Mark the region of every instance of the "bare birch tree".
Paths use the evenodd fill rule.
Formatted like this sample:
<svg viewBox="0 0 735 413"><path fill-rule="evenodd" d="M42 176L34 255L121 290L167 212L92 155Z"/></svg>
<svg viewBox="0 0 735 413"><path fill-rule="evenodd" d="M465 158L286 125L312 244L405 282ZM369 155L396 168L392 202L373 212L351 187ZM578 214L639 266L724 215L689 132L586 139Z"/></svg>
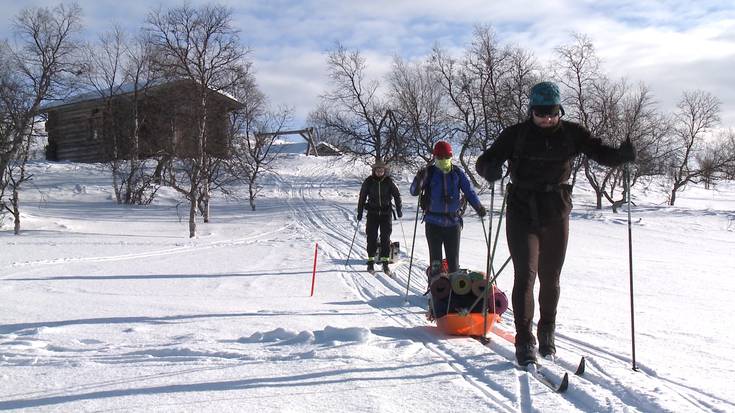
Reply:
<svg viewBox="0 0 735 413"><path fill-rule="evenodd" d="M102 144L112 173L113 187L117 203L123 203L123 195L121 191L120 172L122 161L120 151L124 132L120 123L119 106L115 107L114 102L119 101L118 97L123 91L125 76L124 71L126 39L126 35L119 26L115 25L110 31L100 34L96 42L86 45L86 56L88 67L88 81L104 103L102 114L103 132Z"/></svg>
<svg viewBox="0 0 735 413"><path fill-rule="evenodd" d="M430 63L438 78L446 97L446 102L451 124L460 147L458 159L473 184L479 188L485 181L478 180L471 164L478 153L488 148L497 138L503 129L527 118L528 90L538 78L539 69L532 55L528 52L516 47L501 44L493 28L489 26L480 25L475 27L473 40L462 58L449 57L446 52L437 46L433 50L430 57Z"/></svg>
<svg viewBox="0 0 735 413"><path fill-rule="evenodd" d="M141 159L139 134L145 122L145 111L140 111L145 95L155 79L155 75L151 67L152 49L144 32L132 40L119 26L115 26L108 32L102 33L95 43L89 44L86 48L88 82L97 93L104 104L102 115L103 131L102 143L104 150L105 160L111 171L114 192L117 202L121 204L147 204L152 201L157 189L152 176L145 172L145 161Z"/></svg>
<svg viewBox="0 0 735 413"><path fill-rule="evenodd" d="M260 182L263 177L275 173L275 164L280 154L274 144L283 128L291 119L290 110L282 108L273 112L267 111L248 121L241 119L239 123L239 133L233 140L232 158L228 161L232 175L238 181L247 185L248 191L248 201L252 211L256 211L256 200L263 187Z"/></svg>
<svg viewBox="0 0 735 413"><path fill-rule="evenodd" d="M731 180L735 180L735 131L731 128L723 133L722 149L726 154L727 158L731 160L723 167L723 178Z"/></svg>
<svg viewBox="0 0 735 413"><path fill-rule="evenodd" d="M248 188L248 201L252 211L257 210L255 201L262 188L257 181L263 175L272 172L272 165L277 155L273 149L273 144L283 123L276 125L271 124L267 119L268 115L266 97L260 90L251 76L242 80L235 89L234 96L242 105L230 114L232 157L225 163L232 181L245 184ZM275 126L275 130L268 129ZM272 132L266 136L266 132Z"/></svg>
<svg viewBox="0 0 735 413"><path fill-rule="evenodd" d="M153 175L147 171L146 167L150 160L142 159L140 136L141 130L147 123L148 118L145 111L140 110L150 88L155 85L158 80L159 75L153 68L154 49L146 32L142 31L125 47L126 62L124 67L125 81L132 85L132 91L124 97L129 108L130 108L127 121L129 125L128 134L128 154L125 167L121 169L121 185L124 189L122 199L125 204L148 204L152 201L158 188Z"/></svg>
<svg viewBox="0 0 735 413"><path fill-rule="evenodd" d="M432 151L434 143L439 140L451 140L453 131L446 110L445 96L435 72L425 63L409 63L396 56L389 77L391 105L394 109L400 133L404 137L408 148L405 164L416 166L412 158L417 156L426 163L432 158Z"/></svg>
<svg viewBox="0 0 735 413"><path fill-rule="evenodd" d="M663 155L663 138L668 132L668 126L664 119L656 109L654 100L648 88L643 84L639 84L636 89L632 89L626 82L620 82L618 86L622 95L621 99L604 112L607 119L604 130L608 133L610 142L619 143L630 140L636 148L637 156L635 164L631 166L631 187L640 179L652 176ZM601 195L611 203L614 211L627 199L624 182L625 165L613 168L599 168L593 177L587 178L597 180L602 191ZM597 197L597 207L602 208L602 199Z"/></svg>
<svg viewBox="0 0 735 413"><path fill-rule="evenodd" d="M477 186L485 180L476 180L474 167L467 167L467 154L473 155L488 148L505 128L527 118L527 92L537 78L539 70L532 55L520 48L501 45L493 28L489 26L481 25L475 27L473 41L470 47L466 61L467 72L476 80L471 83L477 87L475 91L481 112L481 126L475 138L467 143L460 156L469 178Z"/></svg>
<svg viewBox="0 0 735 413"><path fill-rule="evenodd" d="M398 137L395 133L396 128L391 118L391 110L386 99L381 94L379 81L368 79L366 72L367 64L365 59L358 50L350 51L338 42L334 49L329 52L327 59L328 72L332 88L321 96L320 107L309 116L323 129L320 133L332 136L338 143L339 148L355 157L371 156L375 159L390 161L402 150L404 144L396 141Z"/></svg>
<svg viewBox="0 0 735 413"><path fill-rule="evenodd" d="M209 170L212 163L208 149L209 132L208 127L208 117L212 92L225 92L243 77L247 75L249 66L245 60L248 51L241 43L238 30L233 27L232 11L226 7L209 5L198 8L186 5L165 11L159 9L151 12L147 20L151 41L156 48L160 59L157 63L161 70L174 79L187 79L195 85L196 93L193 111L196 126L195 137L195 155L180 161L182 178L176 181L174 188L185 195L190 204L189 213L189 235L193 238L196 234L196 215L199 199L203 198L203 214L204 222L208 221L209 215L210 179L212 175Z"/></svg>
<svg viewBox="0 0 735 413"><path fill-rule="evenodd" d="M20 191L21 187L24 183L32 180L33 175L28 172L27 164L31 156L32 145L38 139L39 131L37 130L40 118L34 118L24 139L17 151L13 161L8 164L5 171L5 184L0 189L0 216L2 216L1 209L9 212L13 218L13 230L15 235L19 234L21 229L20 208Z"/></svg>
<svg viewBox="0 0 735 413"><path fill-rule="evenodd" d="M0 193L6 194L6 186L11 185L11 200L3 205L14 205L12 209L15 216L15 234L20 230L18 189L22 183L30 178L25 172L25 164L28 160L29 147L37 114L42 104L53 99L63 98L69 94L77 76L83 72L78 57L79 44L75 37L80 30L81 9L76 5L68 6L60 5L53 8L33 7L23 9L15 19L13 30L17 41L13 45L5 41L0 44Z"/></svg>
<svg viewBox="0 0 735 413"><path fill-rule="evenodd" d="M600 71L600 61L595 52L594 46L588 37L576 32L573 36L573 43L556 47L556 60L553 64L556 78L562 85L563 106L565 110L565 115L577 121L596 137L601 131L602 117L594 117L592 109L592 97L599 86L602 77ZM581 168L590 169L590 163L586 156L582 155L573 162L572 186L576 181L578 172ZM599 197L602 193L594 180L591 184Z"/></svg>
<svg viewBox="0 0 735 413"><path fill-rule="evenodd" d="M669 205L674 205L677 193L689 183L698 183L703 180L707 170L696 163L696 156L702 154L706 143L705 139L711 129L720 122L720 100L710 93L700 90L685 91L677 106L678 110L675 114L675 121L669 148L671 152L669 171L670 188Z"/></svg>
<svg viewBox="0 0 735 413"><path fill-rule="evenodd" d="M458 157L468 175L475 168L468 168L466 156L472 152L471 147L477 148L477 140L484 122L481 98L479 92L482 80L472 75L467 65L467 58L460 60L448 55L446 51L435 45L430 56L430 64L446 96L448 118L454 135L460 143L460 150ZM474 176L469 175L475 184Z"/></svg>
<svg viewBox="0 0 735 413"><path fill-rule="evenodd" d="M538 63L532 53L519 47L511 47L509 52L510 56L509 80L505 86L508 90L505 92L509 97L509 106L505 115L509 124L520 123L527 119L529 115L528 107L529 101L529 92L533 85L539 82L541 70Z"/></svg>

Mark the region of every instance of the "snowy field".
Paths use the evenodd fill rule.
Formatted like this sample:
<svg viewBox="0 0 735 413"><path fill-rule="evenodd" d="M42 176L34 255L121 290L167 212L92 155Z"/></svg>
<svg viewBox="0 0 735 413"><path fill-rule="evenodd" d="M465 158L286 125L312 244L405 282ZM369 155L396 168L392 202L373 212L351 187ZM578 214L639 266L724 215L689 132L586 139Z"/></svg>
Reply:
<svg viewBox="0 0 735 413"><path fill-rule="evenodd" d="M22 235L14 236L7 221L0 235L0 410L87 412L213 411L218 412L653 412L735 411L735 307L735 183L722 183L714 191L692 186L679 195L676 207L666 207L660 193L636 194L633 212L637 372L632 370L628 259L627 214L594 209L591 192L576 188L569 249L561 283L557 344L561 366L571 367L583 355L589 362L583 377L571 376L569 391L557 395L514 366L513 345L495 333L487 347L472 339L445 336L425 319L427 249L421 224L417 230L414 263L406 304L409 259L405 255L394 267L396 279L364 272L364 227L358 230L350 261L346 260L356 225L354 213L359 185L370 169L329 158L290 157L281 162L278 178L267 179L257 211L251 212L245 200L215 198L210 224L198 223L198 238L189 239L185 204L179 205L174 193L162 190L154 206L128 208L114 203L108 175L99 165L38 162L31 167L36 179L23 190ZM483 225L474 212L465 218L460 266L484 271L486 256ZM395 223L393 240L410 246L417 199L408 195L409 175L398 176L405 204L403 220ZM507 269L499 276L499 286L510 294L513 273ZM318 242L315 294L310 298L313 259ZM501 331L513 332L511 310L498 326ZM506 261L507 251L502 231L496 262ZM487 193L480 196L487 207L491 203Z"/></svg>

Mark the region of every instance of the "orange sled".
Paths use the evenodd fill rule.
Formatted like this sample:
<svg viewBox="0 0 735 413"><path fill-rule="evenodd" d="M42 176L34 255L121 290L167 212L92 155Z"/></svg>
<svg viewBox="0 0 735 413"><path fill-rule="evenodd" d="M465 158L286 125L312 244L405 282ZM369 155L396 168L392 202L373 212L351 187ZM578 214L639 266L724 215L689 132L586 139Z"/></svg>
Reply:
<svg viewBox="0 0 735 413"><path fill-rule="evenodd" d="M471 313L465 314L450 313L436 320L438 328L443 332L450 335L469 336L482 336L492 331L494 323L500 319L499 315L492 313L488 314L487 319L487 325L485 331L485 316L481 313Z"/></svg>

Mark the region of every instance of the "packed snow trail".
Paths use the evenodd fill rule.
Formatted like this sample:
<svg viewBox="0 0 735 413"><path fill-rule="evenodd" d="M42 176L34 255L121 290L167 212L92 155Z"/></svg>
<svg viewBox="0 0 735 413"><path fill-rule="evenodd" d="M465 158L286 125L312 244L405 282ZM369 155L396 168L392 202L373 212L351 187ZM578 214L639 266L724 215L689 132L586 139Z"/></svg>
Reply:
<svg viewBox="0 0 735 413"><path fill-rule="evenodd" d="M584 376L570 378L570 389L564 394L555 394L527 373L517 371L514 365L514 351L513 346L493 334L487 349L475 341L467 338L455 338L444 336L424 318L426 298L423 294L427 289L424 271L428 262L418 254L426 255L420 246L413 262L408 306L402 303L408 276L408 256L403 256L398 265L393 266L393 277L387 277L378 272L374 276L365 271L364 247L366 242L363 222L356 222L354 209L357 202L356 198L345 203L329 203L333 196L325 196L325 192L334 191L333 183L344 179L329 172L328 168L315 168L310 171L301 170L297 179L280 180L281 191L289 194L289 204L299 225L320 241L320 248L330 261L330 270L341 271L343 280L363 299L385 315L392 325L406 329L407 335L421 342L488 397L488 403L495 403L504 411L613 411L634 410L643 405L647 411L675 411L667 404L660 404L658 400L649 401L647 395L663 386L670 395L672 406L687 405L693 410L708 411L712 408L711 395L702 394L677 383L664 383L651 372L628 372L629 360L624 356L609 352L561 334L557 335L557 347L560 355L559 364L572 371L577 366L567 360L567 356L586 356L589 366ZM404 217L415 217L415 206L403 188ZM512 332L512 310L508 310L500 327ZM350 262L345 262L357 224L358 228ZM392 239L401 239L399 222L394 222ZM424 240L420 225L416 239L417 247ZM402 251L410 251L411 245L402 245ZM360 181L356 179L353 184L359 189ZM640 378L649 373L650 379ZM414 228L412 219L409 228Z"/></svg>
<svg viewBox="0 0 735 413"><path fill-rule="evenodd" d="M404 225L394 224L393 240L402 241L402 255L393 267L396 278L365 272L365 225L354 220L361 168L322 158L296 157L285 160L278 177L266 179L257 212L237 198L215 198L211 223L198 226L198 237L189 240L187 223L177 218L178 195L161 190L157 203L148 207L119 207L112 198L107 172L101 166L54 163L30 166L36 177L34 190L24 194L24 232L19 236L0 232L2 277L0 288L0 410L57 411L242 411L245 405L264 413L287 411L492 411L515 412L558 411L734 411L734 403L698 370L686 371L689 382L656 365L681 365L639 358L640 372L631 371L626 340L612 337L617 331L603 324L616 302L602 306L596 301L622 295L608 279L617 276L609 267L617 265L619 219L611 214L580 212L572 223L587 228L573 239L595 245L580 258L596 265L579 265L579 254L571 254L564 285L588 294L595 303L587 304L578 292L564 295L564 323L558 330L559 371L572 368L582 355L589 365L583 377L570 376L569 391L558 395L515 366L513 344L493 333L487 347L472 339L445 336L426 320L426 249L423 226L419 225L407 304L404 300L408 276L410 241L416 198L404 196ZM719 212L698 218L684 213L681 232L691 220L700 240L710 239L704 230L715 232L703 253L716 264L730 245L718 226L725 222ZM469 268L483 268L486 258L481 223L470 212L462 234L462 264ZM686 237L669 240L661 229L670 217L660 213L647 220L655 245L681 248ZM319 242L316 295L309 297L315 242ZM498 327L512 341L512 311L507 311ZM658 331L669 346L690 337ZM730 285L710 276L709 282L724 287L707 293L717 296ZM589 322L578 315L588 311L604 321ZM507 289L512 279L507 270L498 281ZM707 262L693 260L692 268L709 268ZM652 283L683 281L660 276ZM697 348L697 355L710 356L710 348ZM659 256L652 256L655 266L666 264ZM706 372L722 375L728 366ZM649 294L660 303L668 297ZM354 234L351 260L346 260ZM569 312L569 302L582 307ZM716 344L721 336L707 338ZM408 188L405 178L398 187Z"/></svg>

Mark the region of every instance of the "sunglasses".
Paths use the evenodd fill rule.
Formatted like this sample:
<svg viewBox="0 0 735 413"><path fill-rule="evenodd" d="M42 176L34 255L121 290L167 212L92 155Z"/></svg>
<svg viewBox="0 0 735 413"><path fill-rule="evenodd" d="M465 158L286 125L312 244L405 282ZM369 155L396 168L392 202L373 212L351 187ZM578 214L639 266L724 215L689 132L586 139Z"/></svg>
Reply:
<svg viewBox="0 0 735 413"><path fill-rule="evenodd" d="M533 110L533 114L534 116L540 118L549 118L553 119L558 117L560 116L560 112L559 111L551 112L547 112L545 113Z"/></svg>

